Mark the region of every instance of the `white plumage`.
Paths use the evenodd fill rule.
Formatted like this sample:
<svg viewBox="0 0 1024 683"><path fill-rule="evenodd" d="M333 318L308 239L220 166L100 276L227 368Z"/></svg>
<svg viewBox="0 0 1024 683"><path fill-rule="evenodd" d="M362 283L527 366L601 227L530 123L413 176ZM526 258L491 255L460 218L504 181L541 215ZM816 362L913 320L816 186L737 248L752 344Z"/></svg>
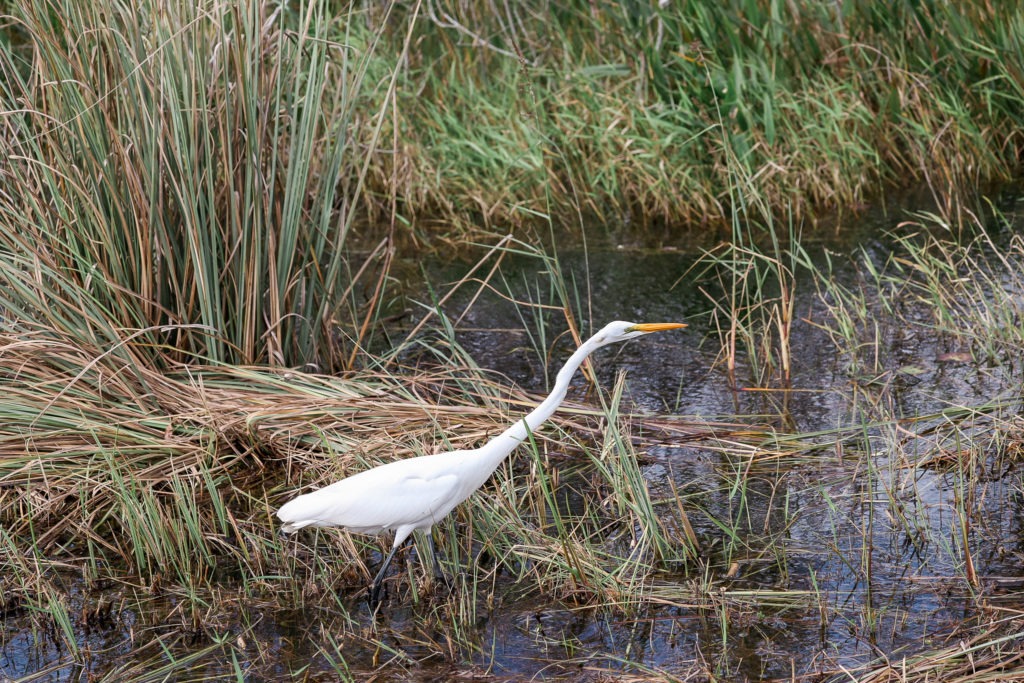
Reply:
<svg viewBox="0 0 1024 683"><path fill-rule="evenodd" d="M537 408L479 449L446 452L391 462L354 475L315 491L297 497L280 508L276 514L282 522L282 531L290 533L306 527L338 526L352 532L371 534L394 530L394 544L373 582L369 597L371 607L376 608L383 579L395 552L416 529L426 532L433 552L431 528L482 485L511 451L551 416L564 399L572 376L588 355L597 348L653 332L686 327L680 323L655 323L639 324L617 321L607 325L580 346L557 375L553 391Z"/></svg>

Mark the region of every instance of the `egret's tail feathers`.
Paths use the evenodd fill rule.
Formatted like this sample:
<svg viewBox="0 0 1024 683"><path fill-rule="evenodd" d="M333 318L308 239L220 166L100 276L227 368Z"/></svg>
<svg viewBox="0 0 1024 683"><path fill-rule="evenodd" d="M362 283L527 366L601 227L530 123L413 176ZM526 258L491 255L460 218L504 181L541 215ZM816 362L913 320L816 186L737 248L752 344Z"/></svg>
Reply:
<svg viewBox="0 0 1024 683"><path fill-rule="evenodd" d="M302 523L296 523L286 522L280 527L280 531L287 534L293 533L297 531L306 525Z"/></svg>
<svg viewBox="0 0 1024 683"><path fill-rule="evenodd" d="M282 523L280 530L285 533L293 533L311 524L315 520L304 518L304 515L299 514L301 511L294 505L295 499L281 507L276 514Z"/></svg>

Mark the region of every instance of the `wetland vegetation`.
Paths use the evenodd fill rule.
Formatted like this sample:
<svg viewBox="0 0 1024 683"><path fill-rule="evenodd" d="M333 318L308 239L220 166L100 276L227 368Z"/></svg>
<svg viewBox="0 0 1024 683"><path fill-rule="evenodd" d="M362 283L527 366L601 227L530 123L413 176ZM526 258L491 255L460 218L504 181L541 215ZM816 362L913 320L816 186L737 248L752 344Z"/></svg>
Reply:
<svg viewBox="0 0 1024 683"><path fill-rule="evenodd" d="M1024 263L1019 183L1024 107L1024 13L1017 3L607 2L141 2L6 1L0 32L0 378L0 681L541 679L659 681L1024 681L1024 422L1021 417ZM407 550L396 562L382 616L370 616L364 593L389 541L324 530L280 538L272 512L293 495L377 463L485 441L535 404L576 342L612 318L690 322L686 336L598 353L557 416L445 522L438 539L453 585L435 585Z"/></svg>

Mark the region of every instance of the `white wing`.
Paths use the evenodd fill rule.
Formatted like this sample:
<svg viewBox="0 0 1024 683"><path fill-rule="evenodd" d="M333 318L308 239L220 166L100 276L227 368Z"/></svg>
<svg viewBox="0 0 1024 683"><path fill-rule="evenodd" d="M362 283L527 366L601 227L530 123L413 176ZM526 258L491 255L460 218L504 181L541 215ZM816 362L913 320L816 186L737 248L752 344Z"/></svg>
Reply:
<svg viewBox="0 0 1024 683"><path fill-rule="evenodd" d="M461 460L452 452L393 462L362 472L290 501L279 510L277 515L284 523L283 530L289 532L308 526L339 526L355 532L374 534L403 527L426 529L445 515L461 501L458 474L454 469Z"/></svg>

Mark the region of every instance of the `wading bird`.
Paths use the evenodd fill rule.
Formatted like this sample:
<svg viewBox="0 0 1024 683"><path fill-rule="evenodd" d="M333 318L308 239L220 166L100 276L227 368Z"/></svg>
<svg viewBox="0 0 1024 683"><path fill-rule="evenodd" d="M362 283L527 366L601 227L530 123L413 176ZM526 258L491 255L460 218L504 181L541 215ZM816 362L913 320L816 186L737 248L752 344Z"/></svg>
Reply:
<svg viewBox="0 0 1024 683"><path fill-rule="evenodd" d="M509 454L552 415L565 398L572 376L591 352L600 347L655 332L686 327L681 323L636 323L617 321L608 324L585 342L574 352L557 375L554 387L549 396L532 411L501 434L479 448L446 452L391 462L359 473L289 501L277 511L284 532L291 533L305 527L341 527L351 532L371 534L394 530L393 545L373 581L369 595L370 610L376 610L384 577L396 551L415 530L424 530L434 557L435 569L439 567L432 537L432 526L441 520L482 485Z"/></svg>

